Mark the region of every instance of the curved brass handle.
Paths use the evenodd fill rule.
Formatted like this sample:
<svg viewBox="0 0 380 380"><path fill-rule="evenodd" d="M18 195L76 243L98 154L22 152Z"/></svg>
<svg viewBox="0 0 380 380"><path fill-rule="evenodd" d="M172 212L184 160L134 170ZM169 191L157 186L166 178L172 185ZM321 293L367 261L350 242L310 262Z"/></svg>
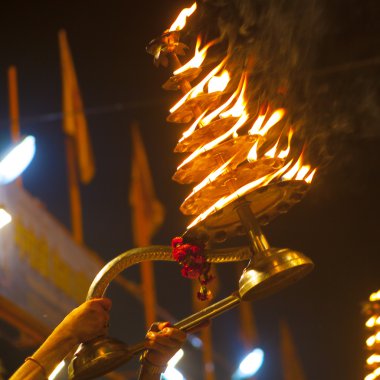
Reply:
<svg viewBox="0 0 380 380"><path fill-rule="evenodd" d="M114 278L127 268L144 261L175 261L172 257L172 248L168 246L148 246L150 247L136 248L127 251L119 255L104 266L94 279L90 287L87 295L87 299L103 297L108 286ZM249 247L232 248L209 250L205 249L206 260L211 263L223 263L249 260L251 257L251 252Z"/></svg>

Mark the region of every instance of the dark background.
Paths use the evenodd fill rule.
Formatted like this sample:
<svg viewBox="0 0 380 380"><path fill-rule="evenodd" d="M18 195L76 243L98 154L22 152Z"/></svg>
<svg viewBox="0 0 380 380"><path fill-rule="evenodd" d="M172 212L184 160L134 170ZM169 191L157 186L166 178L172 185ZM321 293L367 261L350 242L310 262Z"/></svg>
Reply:
<svg viewBox="0 0 380 380"><path fill-rule="evenodd" d="M170 244L171 238L182 233L188 221L177 209L190 189L172 182L171 177L182 157L171 152L182 131L175 126L166 124L165 118L175 99L159 87L169 76L168 70L155 68L145 50L146 44L171 24L180 9L190 4L168 1L151 2L67 0L63 1L7 2L2 5L0 29L0 140L2 147L9 143L6 69L12 64L18 68L22 134L34 134L37 140L37 155L24 176L24 187L42 201L53 215L69 228L70 221L63 134L61 128L61 84L57 31L66 28L87 113L96 161L97 173L92 183L82 189L85 236L86 244L107 261L133 246L128 198L131 158L130 125L135 119L139 121L149 157L157 194L166 208L166 221L154 239L155 244ZM329 165L319 170L308 194L302 202L270 224L264 231L272 246L295 248L311 257L315 263L314 272L294 286L253 305L261 344L266 354L265 364L257 376L259 380L282 379L278 326L281 319L287 320L308 380L335 379L355 380L364 376L365 335L361 304L369 295L380 287L379 224L379 135L379 66L372 59L379 56L379 1L336 1L321 3L323 32L319 47L316 70L367 60L366 64L352 65L329 74L328 83L339 101L339 95L352 101L347 109L351 114L340 140L338 132L328 149L335 156ZM238 337L238 313L232 311L213 321L214 345L220 359L216 364L216 379L228 379L228 369L236 367L243 349ZM130 342L142 339L144 332L142 305L113 285L109 294L114 301L111 323L111 335ZM156 272L159 303L179 318L191 312L189 282L181 277L177 267L172 264L157 264ZM219 298L236 288L238 277L227 264L218 271L222 286ZM12 370L21 362L23 355L3 341L0 354L7 368ZM182 367L193 379L201 378L199 354L194 351L188 360L184 359ZM369 121L359 130L355 122L361 113ZM125 274L130 279L138 281L138 270L132 269ZM359 93L350 85L359 81ZM347 97L348 91L353 91L352 98Z"/></svg>

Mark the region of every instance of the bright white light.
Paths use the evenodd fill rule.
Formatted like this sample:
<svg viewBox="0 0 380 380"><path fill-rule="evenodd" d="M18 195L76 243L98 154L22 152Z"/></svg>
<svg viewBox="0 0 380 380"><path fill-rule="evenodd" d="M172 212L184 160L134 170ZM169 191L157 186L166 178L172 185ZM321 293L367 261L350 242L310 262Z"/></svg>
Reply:
<svg viewBox="0 0 380 380"><path fill-rule="evenodd" d="M240 364L238 369L233 376L233 380L238 380L248 378L254 375L259 370L263 363L264 359L264 352L260 348L256 348L244 358Z"/></svg>
<svg viewBox="0 0 380 380"><path fill-rule="evenodd" d="M168 366L166 370L163 374L163 379L166 380L186 380L182 374L176 369L174 367L170 367Z"/></svg>
<svg viewBox="0 0 380 380"><path fill-rule="evenodd" d="M55 378L59 373L65 365L65 361L64 360L60 362L53 371L48 378L48 380L52 380L55 379Z"/></svg>
<svg viewBox="0 0 380 380"><path fill-rule="evenodd" d="M0 185L6 184L11 182L19 176L26 168L29 164L33 158L35 153L35 138L32 136L27 136L19 143L1 160L0 165Z"/></svg>
<svg viewBox="0 0 380 380"><path fill-rule="evenodd" d="M175 367L178 362L180 361L184 354L184 351L181 349L180 348L175 354L168 362L168 367Z"/></svg>
<svg viewBox="0 0 380 380"><path fill-rule="evenodd" d="M2 208L0 208L0 229L2 228L6 225L11 222L12 218L10 214L5 210Z"/></svg>

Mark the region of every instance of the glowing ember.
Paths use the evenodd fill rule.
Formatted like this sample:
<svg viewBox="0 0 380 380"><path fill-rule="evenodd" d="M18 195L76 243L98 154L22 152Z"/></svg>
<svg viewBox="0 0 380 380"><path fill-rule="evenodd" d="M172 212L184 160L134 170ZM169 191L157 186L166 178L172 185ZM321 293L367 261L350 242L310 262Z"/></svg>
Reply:
<svg viewBox="0 0 380 380"><path fill-rule="evenodd" d="M196 2L194 2L192 6L189 8L184 8L180 13L174 23L173 23L169 29L169 31L179 31L183 29L186 24L187 17L191 16L194 12L196 10L197 6Z"/></svg>

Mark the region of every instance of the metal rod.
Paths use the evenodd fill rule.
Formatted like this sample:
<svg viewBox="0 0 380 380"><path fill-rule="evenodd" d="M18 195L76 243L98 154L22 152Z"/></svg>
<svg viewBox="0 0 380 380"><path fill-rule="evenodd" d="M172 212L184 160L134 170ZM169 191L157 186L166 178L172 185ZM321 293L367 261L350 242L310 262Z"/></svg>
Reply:
<svg viewBox="0 0 380 380"><path fill-rule="evenodd" d="M237 293L233 293L233 294L219 301L180 321L174 324L174 326L186 332L195 327L199 325L203 322L211 319L236 306L241 302L241 299Z"/></svg>
<svg viewBox="0 0 380 380"><path fill-rule="evenodd" d="M242 198L235 209L239 217L242 224L246 230L248 236L253 249L255 253L259 253L268 250L270 246L264 235L261 230L260 226L255 217L250 207L248 202L243 199Z"/></svg>

